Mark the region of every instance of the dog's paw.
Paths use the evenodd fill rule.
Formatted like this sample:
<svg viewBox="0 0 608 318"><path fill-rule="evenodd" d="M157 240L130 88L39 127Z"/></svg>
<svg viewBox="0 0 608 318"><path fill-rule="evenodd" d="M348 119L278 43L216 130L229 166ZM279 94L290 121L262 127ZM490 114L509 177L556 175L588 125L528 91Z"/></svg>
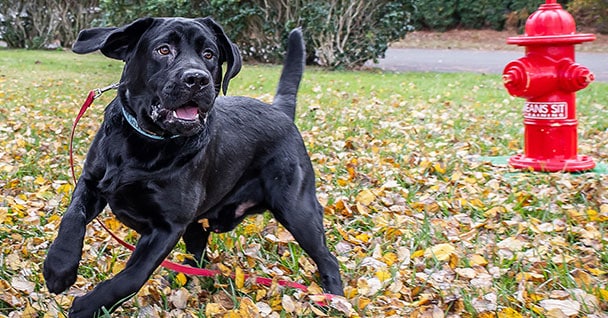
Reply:
<svg viewBox="0 0 608 318"><path fill-rule="evenodd" d="M61 253L54 253L52 248L47 255L43 267L43 275L45 279L48 290L53 293L61 293L75 283L77 276L78 260L75 262L64 257L62 257Z"/></svg>
<svg viewBox="0 0 608 318"><path fill-rule="evenodd" d="M90 318L94 317L101 316L101 311L92 304L87 299L87 295L80 297L76 297L73 302L72 306L69 311L68 316L70 318Z"/></svg>

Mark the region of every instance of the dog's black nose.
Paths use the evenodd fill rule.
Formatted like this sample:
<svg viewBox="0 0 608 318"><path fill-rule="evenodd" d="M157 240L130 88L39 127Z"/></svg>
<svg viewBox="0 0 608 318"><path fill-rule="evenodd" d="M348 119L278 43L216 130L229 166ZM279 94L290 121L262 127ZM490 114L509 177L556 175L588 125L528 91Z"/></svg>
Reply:
<svg viewBox="0 0 608 318"><path fill-rule="evenodd" d="M187 70L183 73L182 77L182 81L190 88L202 88L208 85L210 81L210 76L205 72L200 70L193 69Z"/></svg>

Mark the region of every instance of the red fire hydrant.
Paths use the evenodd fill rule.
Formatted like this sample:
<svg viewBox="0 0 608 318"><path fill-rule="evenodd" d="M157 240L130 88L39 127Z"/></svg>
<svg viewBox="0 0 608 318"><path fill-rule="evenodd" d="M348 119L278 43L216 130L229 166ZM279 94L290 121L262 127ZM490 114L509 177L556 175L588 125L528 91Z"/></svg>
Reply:
<svg viewBox="0 0 608 318"><path fill-rule="evenodd" d="M506 65L503 74L503 82L510 95L526 98L524 110L524 154L519 154L510 158L509 163L516 168L551 172L562 171L573 172L593 169L595 165L594 160L587 156L577 155L576 91L583 89L594 80L594 76L587 68L576 63L574 45L595 40L595 34L576 34L576 25L572 16L554 1L548 0L526 20L525 35L508 38L507 43L525 47L525 56Z"/></svg>

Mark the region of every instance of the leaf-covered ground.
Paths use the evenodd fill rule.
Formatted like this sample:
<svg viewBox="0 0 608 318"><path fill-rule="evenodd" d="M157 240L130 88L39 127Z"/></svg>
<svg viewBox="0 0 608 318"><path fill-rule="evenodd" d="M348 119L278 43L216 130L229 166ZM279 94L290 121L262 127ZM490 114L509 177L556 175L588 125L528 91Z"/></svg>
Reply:
<svg viewBox="0 0 608 318"><path fill-rule="evenodd" d="M319 290L315 267L284 229L267 215L247 219L235 232L211 237L209 252L213 268L236 274L236 278L190 278L159 269L139 293L116 311L115 317L287 317L291 316L412 317L605 317L608 309L608 174L535 173L514 171L490 158L514 155L523 149L521 111L523 100L509 97L497 76L466 74L385 74L373 72L328 72L308 69L299 96L298 122L318 175L318 197L325 206L328 243L341 262L346 298L338 298L326 307L313 305ZM58 52L0 51L0 317L57 317L68 309L73 297L84 293L121 270L130 254L95 223L89 224L77 283L64 294L52 296L45 287L40 267L73 190L69 175L67 146L72 121L88 90L117 81L122 66L97 55L79 56ZM594 83L579 94L579 151L604 164L608 163L608 84ZM247 65L231 85L230 94L251 96L271 101L280 68ZM112 96L103 96L88 112L78 128L75 146L78 167L83 162L89 143L100 122L104 106ZM311 286L309 294L289 288L257 286L241 278L246 274L296 281ZM134 243L138 236L121 225L106 211L101 218L121 236ZM180 244L171 256L177 262L188 256Z"/></svg>

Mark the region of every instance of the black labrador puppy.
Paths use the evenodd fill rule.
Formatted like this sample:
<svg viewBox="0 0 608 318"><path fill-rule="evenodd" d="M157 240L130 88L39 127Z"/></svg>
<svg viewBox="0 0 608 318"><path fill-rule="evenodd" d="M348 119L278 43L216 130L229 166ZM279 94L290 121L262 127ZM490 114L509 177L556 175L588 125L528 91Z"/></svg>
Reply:
<svg viewBox="0 0 608 318"><path fill-rule="evenodd" d="M210 18L191 19L179 18L144 18L119 28L94 28L81 31L72 51L86 54L98 50L108 57L125 61L117 97L107 106L103 122L89 150L83 173L77 184L70 204L62 219L57 237L49 249L43 272L49 291L61 293L75 282L82 251L86 225L108 204L119 220L141 234L135 250L123 270L114 277L101 283L84 296L75 299L69 313L70 317L90 317L104 309L111 310L137 292L181 238L198 262L203 257L210 232L230 231L248 215L268 210L292 235L318 266L324 291L343 296L338 262L326 246L323 222L323 210L316 197L314 172L304 144L294 122L296 95L304 66L305 51L301 31L295 30L290 34L288 51L275 98L272 105L250 98L218 96L221 88L225 94L230 80L241 70L240 51L226 36L222 28ZM205 219L206 228L198 222ZM221 73L224 62L227 70Z"/></svg>

